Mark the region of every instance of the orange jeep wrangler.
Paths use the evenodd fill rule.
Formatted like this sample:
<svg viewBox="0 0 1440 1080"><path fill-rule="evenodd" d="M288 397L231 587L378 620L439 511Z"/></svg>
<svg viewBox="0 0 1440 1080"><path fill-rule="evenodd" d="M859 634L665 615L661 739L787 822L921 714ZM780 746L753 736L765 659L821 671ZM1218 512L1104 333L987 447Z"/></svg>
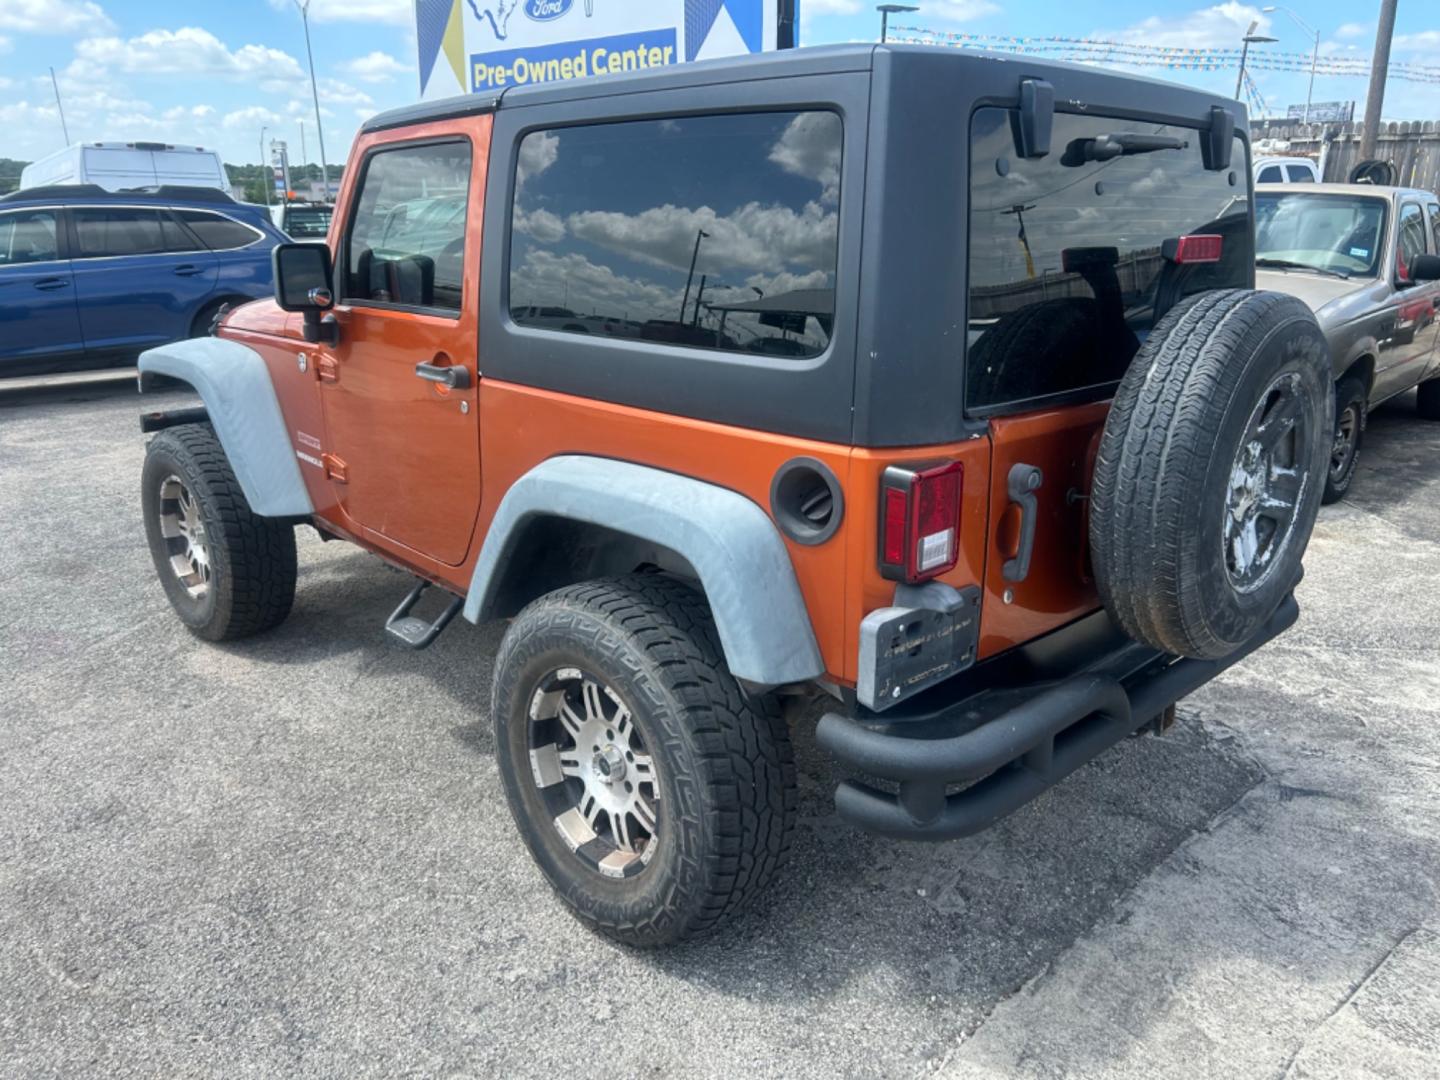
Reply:
<svg viewBox="0 0 1440 1080"><path fill-rule="evenodd" d="M1124 74L952 50L880 46L807 50L418 104L368 121L355 143L327 246L277 247L274 298L228 311L214 336L154 349L140 359L142 388L161 375L190 385L204 406L145 415L144 520L159 577L179 618L203 639L231 639L271 629L288 615L296 585L296 524L363 546L418 580L386 626L402 646L425 648L458 612L473 622L508 618L491 701L498 761L517 831L560 896L589 924L634 945L666 944L722 924L770 881L787 854L795 819L795 771L782 703L823 698L817 741L846 769L835 803L845 821L893 837L937 841L971 834L1016 809L1295 622L1300 565L1324 487L1333 406L1326 341L1300 300L1254 290L1251 175L1244 109L1234 101ZM437 618L414 613L431 588L446 601Z"/></svg>

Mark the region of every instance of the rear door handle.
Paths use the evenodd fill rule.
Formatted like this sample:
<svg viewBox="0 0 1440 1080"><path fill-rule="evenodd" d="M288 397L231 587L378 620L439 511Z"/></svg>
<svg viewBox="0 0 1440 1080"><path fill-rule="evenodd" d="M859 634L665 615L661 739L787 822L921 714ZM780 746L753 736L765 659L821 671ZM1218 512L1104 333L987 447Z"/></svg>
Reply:
<svg viewBox="0 0 1440 1080"><path fill-rule="evenodd" d="M468 369L460 365L438 365L427 363L418 363L415 368L415 375L421 379L446 386L451 389L464 389L470 387L470 378Z"/></svg>
<svg viewBox="0 0 1440 1080"><path fill-rule="evenodd" d="M63 288L68 287L70 283L69 279L56 277L49 277L40 279L34 282L34 289L45 291L51 291Z"/></svg>
<svg viewBox="0 0 1440 1080"><path fill-rule="evenodd" d="M1005 581L1022 582L1028 575L1033 549L1038 512L1038 503L1034 492L1039 489L1043 481L1043 473L1039 468L1022 463L1017 463L1011 466L1007 482L1008 494L1011 502L1019 506L1021 515L1019 544L1016 556L1005 561L1002 566L1002 574Z"/></svg>
<svg viewBox="0 0 1440 1080"><path fill-rule="evenodd" d="M173 272L176 276L194 276L205 272L202 267L191 264L184 264L175 268Z"/></svg>

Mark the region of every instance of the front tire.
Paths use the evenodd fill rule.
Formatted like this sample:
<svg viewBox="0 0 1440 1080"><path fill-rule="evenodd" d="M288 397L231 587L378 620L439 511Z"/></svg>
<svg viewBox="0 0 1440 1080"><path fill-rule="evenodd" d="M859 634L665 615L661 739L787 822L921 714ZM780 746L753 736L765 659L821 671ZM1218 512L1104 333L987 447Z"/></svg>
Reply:
<svg viewBox="0 0 1440 1080"><path fill-rule="evenodd" d="M728 670L707 605L695 590L663 575L638 575L575 585L550 593L525 608L509 627L496 660L493 705L498 763L512 815L532 855L556 892L583 922L612 937L635 946L665 946L715 929L739 912L774 878L788 853L796 812L795 772L788 732L772 696L747 697Z"/></svg>
<svg viewBox="0 0 1440 1080"><path fill-rule="evenodd" d="M208 424L173 426L150 441L142 473L142 507L148 543L160 580L177 615L195 635L213 641L237 639L262 632L282 623L292 607L298 567L293 527L254 514L216 436Z"/></svg>
<svg viewBox="0 0 1440 1080"><path fill-rule="evenodd" d="M1352 484L1362 446L1368 409L1366 388L1364 382L1352 376L1341 380L1336 386L1335 425L1324 494L1322 502L1327 505L1337 502L1344 497Z"/></svg>

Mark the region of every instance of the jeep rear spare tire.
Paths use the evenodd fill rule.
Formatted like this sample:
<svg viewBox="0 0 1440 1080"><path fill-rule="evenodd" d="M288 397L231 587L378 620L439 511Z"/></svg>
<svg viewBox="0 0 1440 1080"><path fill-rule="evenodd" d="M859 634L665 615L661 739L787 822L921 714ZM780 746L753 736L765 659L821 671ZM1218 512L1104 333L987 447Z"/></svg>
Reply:
<svg viewBox="0 0 1440 1080"><path fill-rule="evenodd" d="M1105 426L1096 463L1090 517L1090 536L1097 587L1110 616L1134 639L1176 655L1212 659L1229 655L1254 635L1295 585L1324 490L1332 432L1333 388L1326 341L1307 305L1290 296L1244 290L1205 292L1160 319L1121 382Z"/></svg>

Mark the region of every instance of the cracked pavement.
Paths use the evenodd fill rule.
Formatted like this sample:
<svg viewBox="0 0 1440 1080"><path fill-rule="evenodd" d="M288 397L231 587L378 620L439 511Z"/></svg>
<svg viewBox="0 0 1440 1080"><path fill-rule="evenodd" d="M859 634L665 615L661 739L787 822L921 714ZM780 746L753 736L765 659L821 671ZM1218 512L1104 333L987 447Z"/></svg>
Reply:
<svg viewBox="0 0 1440 1080"><path fill-rule="evenodd" d="M1412 396L1376 413L1351 499L1323 512L1308 558L1298 627L1183 703L1172 734L1129 740L987 834L943 846L912 846L855 834L836 820L828 802L836 774L802 722L797 731L802 816L791 865L776 889L728 934L657 955L630 952L582 930L550 895L511 829L494 766L486 700L498 630L458 623L421 655L390 648L380 629L408 582L373 558L302 530L300 590L292 619L265 638L214 648L189 637L169 612L144 546L136 487L143 447L130 385L0 396L0 987L0 1076L654 1076L1413 1077L1440 1074L1440 915L1440 428L1415 419Z"/></svg>

